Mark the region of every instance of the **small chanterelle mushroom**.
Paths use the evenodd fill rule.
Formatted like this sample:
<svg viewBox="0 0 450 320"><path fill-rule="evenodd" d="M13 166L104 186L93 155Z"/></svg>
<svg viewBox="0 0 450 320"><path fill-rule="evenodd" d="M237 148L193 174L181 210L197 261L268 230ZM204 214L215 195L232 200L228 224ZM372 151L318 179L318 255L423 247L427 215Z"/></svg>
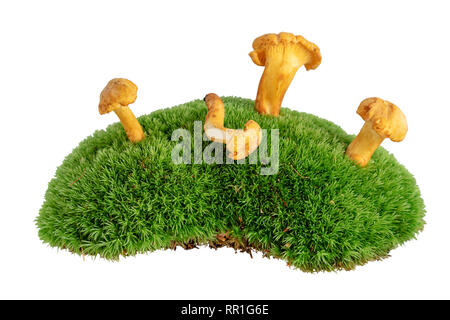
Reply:
<svg viewBox="0 0 450 320"><path fill-rule="evenodd" d="M138 142L144 139L145 135L141 126L128 105L134 103L137 97L137 86L129 80L122 78L116 78L109 81L108 83L101 93L99 107L99 113L102 115L114 111L119 118L130 141L134 143Z"/></svg>
<svg viewBox="0 0 450 320"><path fill-rule="evenodd" d="M249 53L252 60L256 65L265 66L264 72L261 78L255 103L255 109L261 114L267 114L275 116L279 116L282 101L286 92L298 69L304 65L306 70L316 69L320 65L322 57L319 48L313 43L308 41L300 35L296 36L290 33L282 32L278 34L266 34L255 39L253 43L253 51Z"/></svg>
<svg viewBox="0 0 450 320"><path fill-rule="evenodd" d="M406 118L402 111L395 105L380 98L367 98L360 103L357 112L366 122L358 135L348 147L346 153L350 158L358 164L363 167L367 165L375 151L386 137L395 142L400 142L405 138L408 128Z"/></svg>
<svg viewBox="0 0 450 320"><path fill-rule="evenodd" d="M262 138L262 130L256 121L250 120L244 125L244 130L224 128L224 123L225 109L222 101L215 93L211 93L205 96L204 100L207 106L208 110L205 120L204 128L206 136L212 141L226 144L226 148L229 153L229 157L235 160L239 160L245 158L258 148Z"/></svg>

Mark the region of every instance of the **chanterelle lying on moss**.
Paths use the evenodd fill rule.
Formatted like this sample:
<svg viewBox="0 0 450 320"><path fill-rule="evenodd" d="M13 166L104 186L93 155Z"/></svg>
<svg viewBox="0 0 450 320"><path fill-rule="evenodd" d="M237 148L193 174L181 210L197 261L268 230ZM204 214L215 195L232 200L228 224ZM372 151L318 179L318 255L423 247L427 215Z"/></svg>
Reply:
<svg viewBox="0 0 450 320"><path fill-rule="evenodd" d="M360 103L357 112L366 122L358 135L348 147L346 153L350 158L358 164L363 167L367 165L376 149L377 149L385 138L389 138L395 142L400 142L405 138L408 128L406 118L402 111L394 104L379 98L367 98Z"/></svg>
<svg viewBox="0 0 450 320"><path fill-rule="evenodd" d="M132 112L128 105L134 103L137 97L137 86L129 80L122 78L116 78L109 81L107 85L100 94L99 113L102 115L114 111L119 118L123 126L130 141L134 143L142 140L146 137L141 126Z"/></svg>
<svg viewBox="0 0 450 320"><path fill-rule="evenodd" d="M260 66L266 66L259 84L255 105L256 110L261 114L269 114L274 116L278 116L280 111L282 101L287 90L298 69L303 65L308 70L317 68L320 64L322 59L320 49L313 43L308 41L300 35L296 36L290 33L283 32L278 34L267 34L255 39L253 43L253 51L249 53L251 58L254 63Z"/></svg>
<svg viewBox="0 0 450 320"><path fill-rule="evenodd" d="M208 112L205 119L204 129L207 137L211 140L216 142L225 143L226 147L230 154L228 156L235 160L243 159L256 150L260 143L262 138L262 132L260 126L254 120L249 120L244 126L244 130L224 128L224 123L225 109L222 101L215 93L211 93L205 96L204 100L208 108Z"/></svg>

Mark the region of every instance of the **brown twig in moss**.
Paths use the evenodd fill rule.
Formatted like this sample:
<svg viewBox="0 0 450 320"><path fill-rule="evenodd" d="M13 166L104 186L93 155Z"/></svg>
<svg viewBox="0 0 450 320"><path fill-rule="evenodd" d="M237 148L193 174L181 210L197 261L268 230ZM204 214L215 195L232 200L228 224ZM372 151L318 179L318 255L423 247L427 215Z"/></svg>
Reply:
<svg viewBox="0 0 450 320"><path fill-rule="evenodd" d="M80 177L79 177L69 185L71 187L84 176L85 172L85 168L83 168L83 171Z"/></svg>
<svg viewBox="0 0 450 320"><path fill-rule="evenodd" d="M309 179L309 177L301 175L293 166L291 163L290 166L298 176L304 179Z"/></svg>

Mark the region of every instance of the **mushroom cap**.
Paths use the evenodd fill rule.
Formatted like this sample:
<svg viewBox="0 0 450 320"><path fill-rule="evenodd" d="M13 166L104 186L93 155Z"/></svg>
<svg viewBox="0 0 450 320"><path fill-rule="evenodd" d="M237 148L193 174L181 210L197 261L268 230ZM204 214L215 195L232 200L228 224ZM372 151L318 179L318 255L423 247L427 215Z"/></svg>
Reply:
<svg viewBox="0 0 450 320"><path fill-rule="evenodd" d="M100 95L99 112L101 114L105 114L110 112L122 106L126 106L132 103L134 103L137 97L137 87L134 83L127 79L121 78L117 78L110 80L106 86L102 91Z"/></svg>
<svg viewBox="0 0 450 320"><path fill-rule="evenodd" d="M255 151L258 147L262 139L262 131L258 123L252 120L250 120L244 125L244 129L231 130L227 135L226 148L230 153L232 159L237 160L243 159Z"/></svg>
<svg viewBox="0 0 450 320"><path fill-rule="evenodd" d="M373 129L380 135L389 138L393 141L398 142L402 141L406 136L408 129L407 121L405 116L401 110L394 104L388 101L386 101L380 98L372 97L374 98L368 98L362 101L357 109L357 113L366 121L371 121Z"/></svg>
<svg viewBox="0 0 450 320"><path fill-rule="evenodd" d="M308 41L302 36L298 35L296 36L291 33L283 32L276 34L266 34L255 39L252 46L253 46L254 51L250 52L249 54L255 64L262 66L264 66L266 61L266 52L269 48L280 45L285 46L292 45L297 46L305 50L309 53L310 59L305 65L306 70L315 69L321 64L322 57L320 51L319 47L313 43Z"/></svg>

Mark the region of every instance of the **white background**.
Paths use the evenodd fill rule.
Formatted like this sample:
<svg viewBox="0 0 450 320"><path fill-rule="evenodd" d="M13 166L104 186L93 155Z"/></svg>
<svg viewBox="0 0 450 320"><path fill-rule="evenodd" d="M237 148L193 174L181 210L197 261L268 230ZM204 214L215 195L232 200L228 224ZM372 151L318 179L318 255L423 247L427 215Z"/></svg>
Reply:
<svg viewBox="0 0 450 320"><path fill-rule="evenodd" d="M251 298L255 299L340 298L450 298L449 263L449 131L450 23L450 4L446 1L190 1L2 1L0 5L0 79L1 129L0 298ZM138 100L131 106L136 116L203 97L208 92L254 98L263 68L254 65L248 56L253 39L265 33L281 31L301 34L321 47L323 62L317 70L298 72L286 95L283 106L315 114L339 124L349 133L357 133L364 123L355 112L360 101L367 97L378 96L396 103L407 115L410 131L402 143L386 141L382 145L393 153L416 177L426 203L427 210L425 231L414 240L391 252L392 257L382 262L372 262L351 272L308 274L288 268L283 261L264 259L258 254L253 258L229 249L211 249L164 251L123 259L118 263L79 257L47 246L39 240L34 221L42 204L47 184L66 155L83 139L94 131L117 121L113 114L100 116L97 109L99 93L110 78L127 77L139 85Z"/></svg>

